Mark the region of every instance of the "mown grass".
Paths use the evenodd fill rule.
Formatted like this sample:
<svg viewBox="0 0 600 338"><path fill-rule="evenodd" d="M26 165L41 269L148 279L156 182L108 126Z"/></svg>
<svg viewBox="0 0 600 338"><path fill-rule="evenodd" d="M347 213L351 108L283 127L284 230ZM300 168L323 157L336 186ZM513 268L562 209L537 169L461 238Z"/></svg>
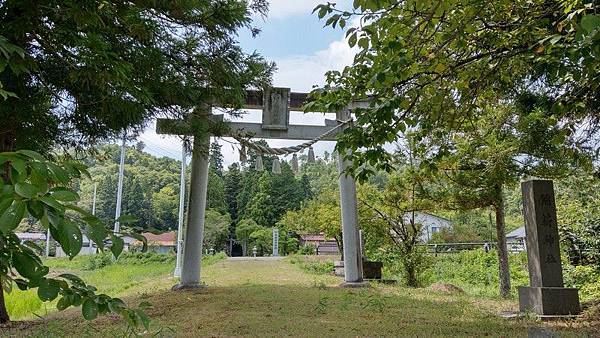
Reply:
<svg viewBox="0 0 600 338"><path fill-rule="evenodd" d="M112 261L110 254L91 256L79 256L71 260L64 258L49 259L44 262L54 275L66 272L74 273L81 277L86 283L97 287L99 292L108 294L115 297L120 297L142 292L146 293L164 289L174 283L171 276L175 266L175 256L171 254L167 255L161 255L150 253L138 253L128 254L124 253L117 261ZM34 318L45 315L55 310L55 302L45 304L38 299L36 290L21 291L15 288L12 293L6 295L8 312L12 319L17 320ZM204 264L209 265L225 258L223 254L205 257ZM109 263L99 268L92 267L101 265L96 262L106 261L107 256Z"/></svg>
<svg viewBox="0 0 600 338"><path fill-rule="evenodd" d="M175 281L160 277L146 280L143 284L143 292L132 293L125 299L134 304L142 298L154 305L148 312L152 319L151 334L170 337L229 336L292 336L315 337L340 336L409 336L432 337L441 336L464 337L494 336L499 337L526 337L529 329L544 325L532 319L506 320L496 315L498 311L517 307L514 301L487 300L466 295L445 295L427 290L375 284L369 289L339 289L340 279L331 275L307 273L298 264L302 258L295 258L297 264L291 264L290 259L275 261L219 261L203 268L202 273L208 288L201 291L172 292L168 289ZM99 336L122 336L126 331L124 324L115 317L103 317L91 322L85 322L76 310L50 314L45 320L37 320L26 328L8 330L7 335L86 337ZM563 336L583 336L591 332L574 322L559 328ZM145 266L148 270L160 269L157 264Z"/></svg>

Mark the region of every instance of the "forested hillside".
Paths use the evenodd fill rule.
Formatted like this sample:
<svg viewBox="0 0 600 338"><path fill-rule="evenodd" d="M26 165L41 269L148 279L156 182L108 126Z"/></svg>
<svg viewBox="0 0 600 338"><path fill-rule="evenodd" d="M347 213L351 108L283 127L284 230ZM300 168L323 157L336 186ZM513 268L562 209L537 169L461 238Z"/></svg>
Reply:
<svg viewBox="0 0 600 338"><path fill-rule="evenodd" d="M254 166L256 156L252 155L245 165L235 163L224 169L220 147L216 142L211 145L209 184L208 189L206 234L207 240L211 246L222 247L229 235L235 233L235 226L241 219L252 219L261 227L269 228L274 226L287 211L300 208L303 201L311 198L313 194L309 177L313 177L318 186L319 175L314 173L302 174L294 174L286 161L282 161L282 174L273 174L270 169L273 158L264 155L263 159L266 170L256 171ZM177 229L178 221L179 186L181 162L167 157L156 157L144 151L145 145L141 141L133 146L128 146L126 152L123 191L122 214L135 216L138 220L136 225L151 231L165 231ZM114 220L116 201L120 147L112 144L99 147L97 156L91 156L86 160L92 179L86 179L79 182L77 187L82 198L79 203L81 207L91 210L92 206L94 183L97 187L96 214L110 224ZM189 186L189 165L186 175L186 181Z"/></svg>

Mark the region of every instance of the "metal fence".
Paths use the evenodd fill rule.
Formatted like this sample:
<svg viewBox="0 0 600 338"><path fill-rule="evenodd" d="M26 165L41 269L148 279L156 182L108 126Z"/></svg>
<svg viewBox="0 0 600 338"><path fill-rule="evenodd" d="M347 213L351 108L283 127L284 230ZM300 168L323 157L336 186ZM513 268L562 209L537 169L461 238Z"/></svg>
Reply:
<svg viewBox="0 0 600 338"><path fill-rule="evenodd" d="M426 247L428 252L435 255L440 254L456 253L467 250L483 249L487 252L488 251L496 248L498 243L492 242L461 242L459 243L435 243L421 244ZM509 252L514 253L518 253L526 250L525 243L521 241L516 242L511 242L507 243L507 247Z"/></svg>

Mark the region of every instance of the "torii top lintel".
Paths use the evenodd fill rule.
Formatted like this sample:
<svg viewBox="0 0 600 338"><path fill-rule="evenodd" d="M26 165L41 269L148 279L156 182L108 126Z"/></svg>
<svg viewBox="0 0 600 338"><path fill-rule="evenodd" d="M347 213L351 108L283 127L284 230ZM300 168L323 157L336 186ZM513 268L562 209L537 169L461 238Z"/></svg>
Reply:
<svg viewBox="0 0 600 338"><path fill-rule="evenodd" d="M300 111L304 104L309 102L309 93L294 93L288 88L280 88L274 87L269 88L264 91L250 90L246 91L246 101L243 108L248 109L263 109L262 123L227 122L227 125L233 130L249 133L258 138L284 139L299 140L310 140L321 136L329 131L338 124L333 120L326 120L325 126L301 125L289 125L289 115L290 111ZM157 134L185 134L189 135L193 133L185 127L185 122L180 120L164 119L157 119ZM335 134L323 138L323 140L336 140ZM212 120L222 120L222 116L212 115ZM358 107L361 103L353 105ZM225 134L224 136L232 136Z"/></svg>

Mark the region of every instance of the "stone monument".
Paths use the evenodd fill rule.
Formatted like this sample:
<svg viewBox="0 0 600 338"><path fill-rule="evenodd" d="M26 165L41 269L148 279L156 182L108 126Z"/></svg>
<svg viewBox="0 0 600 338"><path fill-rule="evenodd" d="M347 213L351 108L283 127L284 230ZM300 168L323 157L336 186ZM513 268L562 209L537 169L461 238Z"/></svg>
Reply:
<svg viewBox="0 0 600 338"><path fill-rule="evenodd" d="M577 288L564 288L558 230L553 184L550 180L530 180L522 183L522 189L526 236L529 274L530 278L530 287L519 287L519 303L520 311L531 311L541 316L564 315L574 315L580 313L580 304Z"/></svg>
<svg viewBox="0 0 600 338"><path fill-rule="evenodd" d="M273 238L272 255L275 257L279 256L278 243L279 245L279 229L275 227L274 226L272 230L273 234Z"/></svg>

